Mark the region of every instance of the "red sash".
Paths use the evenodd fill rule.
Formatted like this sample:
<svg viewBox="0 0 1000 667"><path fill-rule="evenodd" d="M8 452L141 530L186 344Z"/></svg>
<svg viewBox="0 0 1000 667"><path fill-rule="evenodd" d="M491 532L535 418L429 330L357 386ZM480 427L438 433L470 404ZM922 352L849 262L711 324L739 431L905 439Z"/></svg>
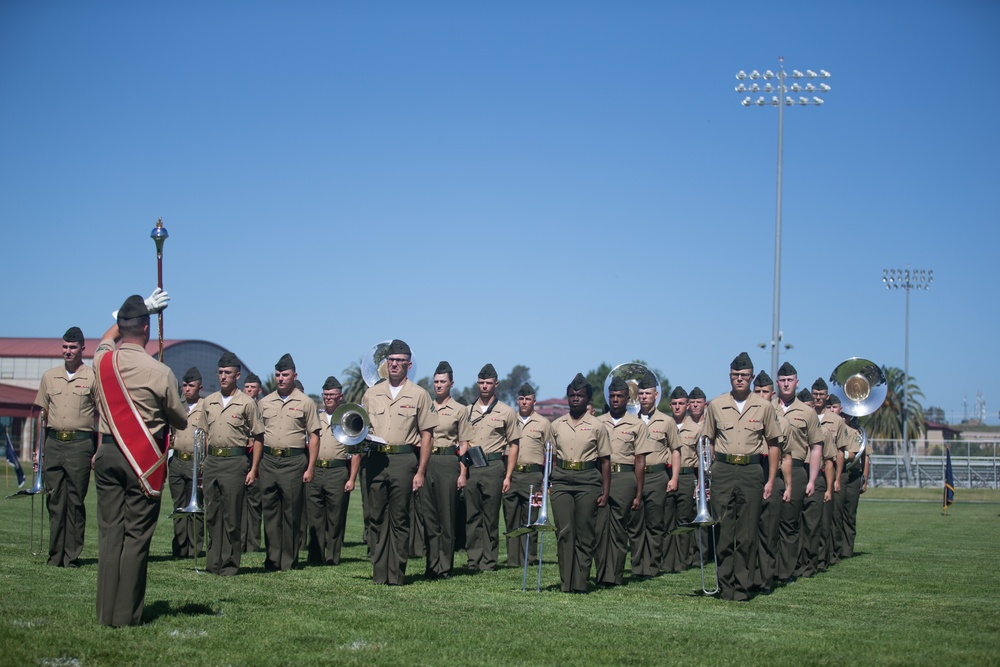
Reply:
<svg viewBox="0 0 1000 667"><path fill-rule="evenodd" d="M119 447L137 476L145 494L154 498L160 496L166 473L166 450L161 450L138 412L121 377L118 365L118 351L104 354L99 364L98 379L105 401L105 417Z"/></svg>

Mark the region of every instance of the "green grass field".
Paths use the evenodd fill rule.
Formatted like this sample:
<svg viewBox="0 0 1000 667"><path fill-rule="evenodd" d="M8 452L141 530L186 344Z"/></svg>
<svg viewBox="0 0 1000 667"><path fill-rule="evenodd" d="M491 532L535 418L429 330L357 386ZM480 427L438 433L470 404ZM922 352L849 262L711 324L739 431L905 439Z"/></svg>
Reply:
<svg viewBox="0 0 1000 667"><path fill-rule="evenodd" d="M374 587L360 537L360 497L354 497L344 563L337 567L309 567L285 573L263 573L263 553L244 555L245 573L229 579L193 571L193 561L169 558L171 530L166 499L153 547L144 626L120 629L99 627L95 619L96 561L96 513L93 487L88 502L91 508L83 566L75 571L46 567L43 556L31 556L28 544L30 499L0 500L0 590L0 665L148 665L180 667L207 665L683 665L861 665L878 664L969 665L1000 664L1000 569L996 566L1000 539L1000 492L959 490L959 502L943 517L937 495L877 489L870 491L859 512L858 556L811 580L802 580L745 604L729 603L695 594L701 583L698 570L578 596L559 593L553 535L547 536L541 594L534 591L535 570L530 571L528 592L522 593L520 568L431 582L422 579L423 560L411 560L407 587Z"/></svg>

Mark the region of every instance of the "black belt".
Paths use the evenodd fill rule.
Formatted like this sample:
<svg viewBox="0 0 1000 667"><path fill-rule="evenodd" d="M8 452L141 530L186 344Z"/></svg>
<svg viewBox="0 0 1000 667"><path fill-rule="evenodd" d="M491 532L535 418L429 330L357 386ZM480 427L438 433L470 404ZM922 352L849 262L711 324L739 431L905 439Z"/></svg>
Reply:
<svg viewBox="0 0 1000 667"><path fill-rule="evenodd" d="M635 465L629 464L611 463L611 473L634 472Z"/></svg>
<svg viewBox="0 0 1000 667"><path fill-rule="evenodd" d="M692 466L693 467L681 467L679 470L679 474L694 474L696 470L696 468Z"/></svg>
<svg viewBox="0 0 1000 667"><path fill-rule="evenodd" d="M505 455L501 452L493 452L495 453L486 454L484 455L487 461L494 461L502 459Z"/></svg>
<svg viewBox="0 0 1000 667"><path fill-rule="evenodd" d="M519 464L515 466L514 471L519 473L538 472L544 472L544 466L537 464Z"/></svg>
<svg viewBox="0 0 1000 667"><path fill-rule="evenodd" d="M264 446L262 450L266 453L276 457L287 457L306 453L306 448L276 448Z"/></svg>
<svg viewBox="0 0 1000 667"><path fill-rule="evenodd" d="M92 431L81 431L77 430L69 431L64 431L48 428L47 431L49 436L60 442L67 442L90 439L93 433Z"/></svg>
<svg viewBox="0 0 1000 667"><path fill-rule="evenodd" d="M446 446L442 447L437 447L432 450L432 455L445 455L458 456L457 449L453 446Z"/></svg>
<svg viewBox="0 0 1000 667"><path fill-rule="evenodd" d="M231 447L227 448L217 447L208 447L207 452L209 456L221 457L246 456L248 451L248 448L244 446L240 446L236 447Z"/></svg>
<svg viewBox="0 0 1000 667"><path fill-rule="evenodd" d="M742 466L754 464L760 465L763 461L763 457L760 455L740 455L716 454L715 459L717 461Z"/></svg>
<svg viewBox="0 0 1000 667"><path fill-rule="evenodd" d="M372 450L382 453L391 455L398 454L413 453L416 448L412 445L382 445L380 444L372 447Z"/></svg>
<svg viewBox="0 0 1000 667"><path fill-rule="evenodd" d="M344 459L337 459L331 460L317 459L315 463L315 467L322 468L344 468L348 466L348 461Z"/></svg>
<svg viewBox="0 0 1000 667"><path fill-rule="evenodd" d="M644 469L644 473L665 472L668 468L667 464L662 464L658 464L646 465Z"/></svg>
<svg viewBox="0 0 1000 667"><path fill-rule="evenodd" d="M580 471L594 469L598 466L596 461L571 461L560 459L556 459L556 463L557 467L566 470Z"/></svg>

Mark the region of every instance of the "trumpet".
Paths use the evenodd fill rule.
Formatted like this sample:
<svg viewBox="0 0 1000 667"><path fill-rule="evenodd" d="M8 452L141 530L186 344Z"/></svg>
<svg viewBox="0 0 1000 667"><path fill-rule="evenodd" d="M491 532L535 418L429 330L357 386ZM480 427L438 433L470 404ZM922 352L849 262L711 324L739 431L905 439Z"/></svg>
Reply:
<svg viewBox="0 0 1000 667"><path fill-rule="evenodd" d="M43 486L43 467L45 420L45 414L43 410L38 419L38 431L36 441L37 467L35 474L33 486L29 489L20 490L13 494L5 497L7 499L30 496L32 500L30 529L29 536L29 549L33 549L34 523L34 496L39 495L44 495L46 491ZM33 556L44 553L44 531L45 525L44 521L45 505L41 504L41 509L38 551L30 551Z"/></svg>
<svg viewBox="0 0 1000 667"><path fill-rule="evenodd" d="M532 534L539 533L537 582L536 591L540 592L544 539L544 532L549 531L554 531L554 527L548 522L548 488L553 455L551 442L546 442L543 475L543 479L539 491L535 492L533 486L529 487L529 498L527 522L524 526L507 533L506 537L510 538L526 535L524 551L524 571L522 583L522 592L526 590L530 541ZM540 510L535 520L531 521L531 510L536 507Z"/></svg>
<svg viewBox="0 0 1000 667"><path fill-rule="evenodd" d="M204 509L198 499L198 489L202 486L202 481L199 477L199 461L206 456L207 444L207 434L203 429L196 427L194 431L194 442L192 462L192 481L190 498L188 505L182 508L175 508L172 514L204 514Z"/></svg>
<svg viewBox="0 0 1000 667"><path fill-rule="evenodd" d="M680 525L670 532L675 535L680 534L704 527L711 527L719 522L712 515L707 502L708 491L706 487L706 470L710 469L711 459L709 455L709 449L710 439L706 436L702 436L698 439L697 448L697 455L699 460L698 473L697 516L691 521ZM702 544L701 531L697 532L697 541L701 566L702 590L705 595L715 595L719 590L717 549L716 548L714 530L709 531L712 537L713 551L715 570L715 587L709 590L706 581L704 549Z"/></svg>

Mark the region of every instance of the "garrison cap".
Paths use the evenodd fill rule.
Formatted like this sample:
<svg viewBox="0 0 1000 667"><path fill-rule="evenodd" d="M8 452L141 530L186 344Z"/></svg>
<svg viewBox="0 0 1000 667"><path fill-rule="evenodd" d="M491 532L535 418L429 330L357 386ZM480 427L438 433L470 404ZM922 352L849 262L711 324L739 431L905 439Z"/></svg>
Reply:
<svg viewBox="0 0 1000 667"><path fill-rule="evenodd" d="M827 405L841 405L841 400L836 394L831 394L827 400Z"/></svg>
<svg viewBox="0 0 1000 667"><path fill-rule="evenodd" d="M293 384L294 388L299 390L300 391L304 392L305 390L304 386L300 380L296 379Z"/></svg>
<svg viewBox="0 0 1000 667"><path fill-rule="evenodd" d="M498 377L497 373L494 367L491 363L488 363L483 366L478 375L478 379L497 379Z"/></svg>
<svg viewBox="0 0 1000 667"><path fill-rule="evenodd" d="M670 395L671 400L684 398L686 400L689 396L685 389L681 386L676 386L673 390Z"/></svg>
<svg viewBox="0 0 1000 667"><path fill-rule="evenodd" d="M797 376L797 371L794 366L790 363L786 361L781 366L778 370L778 376Z"/></svg>
<svg viewBox="0 0 1000 667"><path fill-rule="evenodd" d="M181 381L185 383L202 382L202 375L197 367L190 367L184 374Z"/></svg>
<svg viewBox="0 0 1000 667"><path fill-rule="evenodd" d="M342 389L342 385L340 381L334 376L329 376L324 383L322 387L323 390L326 391L334 389Z"/></svg>
<svg viewBox="0 0 1000 667"><path fill-rule="evenodd" d="M742 370L753 370L753 363L749 356L746 352L741 352L731 363L731 370L741 371Z"/></svg>
<svg viewBox="0 0 1000 667"><path fill-rule="evenodd" d="M695 386L688 395L689 399L705 399L707 398L704 392L700 388L700 387Z"/></svg>
<svg viewBox="0 0 1000 667"><path fill-rule="evenodd" d="M581 373L577 373L576 375L568 386L566 390L577 390L585 388L591 388L585 377Z"/></svg>
<svg viewBox="0 0 1000 667"><path fill-rule="evenodd" d="M64 334L62 339L66 342L70 342L83 343L85 339L82 330L78 327L74 326L69 328Z"/></svg>
<svg viewBox="0 0 1000 667"><path fill-rule="evenodd" d="M814 390L828 390L828 386L824 380L820 377L813 383L812 388Z"/></svg>
<svg viewBox="0 0 1000 667"><path fill-rule="evenodd" d="M249 373L245 381L245 384L250 383L262 384L260 379L257 375L253 373Z"/></svg>
<svg viewBox="0 0 1000 667"><path fill-rule="evenodd" d="M241 370L241 362L236 356L236 355L230 352L225 352L220 358L218 362L218 367L223 368L234 367ZM252 381L248 377L248 382ZM256 381L259 383L259 377Z"/></svg>
<svg viewBox="0 0 1000 667"><path fill-rule="evenodd" d="M448 361L441 361L437 366L434 375L450 373L453 373L453 369Z"/></svg>
<svg viewBox="0 0 1000 667"><path fill-rule="evenodd" d="M123 320L132 319L149 315L149 311L143 299L140 295L130 295L124 302L118 312L118 320Z"/></svg>
<svg viewBox="0 0 1000 667"><path fill-rule="evenodd" d="M295 364L290 354L286 352L278 361L275 366L275 371L295 370Z"/></svg>
<svg viewBox="0 0 1000 667"><path fill-rule="evenodd" d="M535 390L530 384L526 382L520 388L518 392L518 397L525 396L532 396L536 394Z"/></svg>
<svg viewBox="0 0 1000 667"><path fill-rule="evenodd" d="M654 388L659 389L655 378L652 373L645 373L638 379L637 383L638 389L647 389Z"/></svg>
<svg viewBox="0 0 1000 667"><path fill-rule="evenodd" d="M413 356L411 350L408 344L401 340L397 339L393 339L387 349L387 355L397 354L401 354L409 356Z"/></svg>
<svg viewBox="0 0 1000 667"><path fill-rule="evenodd" d="M809 390L803 389L797 394L797 398L804 403L812 404L813 400L812 394Z"/></svg>
<svg viewBox="0 0 1000 667"><path fill-rule="evenodd" d="M612 380L608 388L608 392L617 392L624 391L628 394L628 384L620 375L616 375Z"/></svg>
<svg viewBox="0 0 1000 667"><path fill-rule="evenodd" d="M754 387L765 387L774 385L773 381L763 369L758 374L754 381Z"/></svg>

